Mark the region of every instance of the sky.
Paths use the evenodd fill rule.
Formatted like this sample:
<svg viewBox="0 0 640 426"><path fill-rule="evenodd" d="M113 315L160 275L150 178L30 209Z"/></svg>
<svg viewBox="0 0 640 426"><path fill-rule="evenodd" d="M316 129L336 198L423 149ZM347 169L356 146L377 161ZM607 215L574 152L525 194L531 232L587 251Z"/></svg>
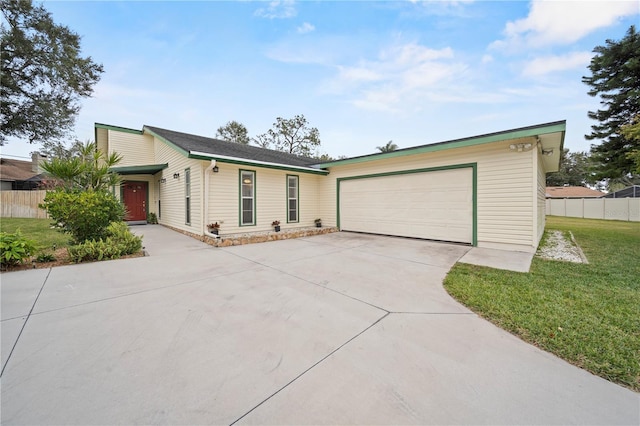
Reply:
<svg viewBox="0 0 640 426"><path fill-rule="evenodd" d="M265 2L243 1L103 1L44 1L44 5L58 24L66 25L82 37L82 54L103 65L105 71L91 98L83 99L75 130L77 140L94 139L94 122L136 129L148 125L215 138L216 130L233 119L245 125L251 138L269 130L277 119L304 115L311 127L318 127L322 144L318 154L349 157L373 153L390 141L403 148L473 136L561 120L567 120L565 147L573 151L588 151L592 142L584 139L594 122L586 114L599 108L599 98L589 97L582 77L590 74L588 67L595 47L623 37L630 26L640 24L640 8L637 1L300 1L286 0ZM39 147L13 138L0 151L2 156L27 157Z"/></svg>

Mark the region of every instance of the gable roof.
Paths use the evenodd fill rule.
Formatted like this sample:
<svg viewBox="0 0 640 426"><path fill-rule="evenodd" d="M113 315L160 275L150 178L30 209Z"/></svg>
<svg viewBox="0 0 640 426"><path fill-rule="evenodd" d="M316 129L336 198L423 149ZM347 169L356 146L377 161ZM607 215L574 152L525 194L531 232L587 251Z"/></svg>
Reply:
<svg viewBox="0 0 640 426"><path fill-rule="evenodd" d="M542 158L545 171L550 172L559 170L560 155L562 151L566 129L566 120L558 121L530 126L465 138L423 145L401 149L386 153L376 153L317 164L318 167L324 168L334 166L351 164L409 155L440 151L449 149L460 148L497 142L525 138L537 138L543 150L550 152Z"/></svg>
<svg viewBox="0 0 640 426"><path fill-rule="evenodd" d="M595 198L600 197L605 195L603 192L580 186L551 186L546 188L546 198Z"/></svg>
<svg viewBox="0 0 640 426"><path fill-rule="evenodd" d="M142 130L177 147L182 153L190 158L207 159L215 159L226 162L245 164L249 162L256 165L273 166L273 167L282 166L286 168L298 168L321 173L327 173L311 166L319 161L312 158L298 156L284 152L247 145L206 137L169 130L152 126L145 125Z"/></svg>
<svg viewBox="0 0 640 426"><path fill-rule="evenodd" d="M32 161L27 161L3 158L0 161L0 180L7 181L26 181L39 174L32 170L33 165Z"/></svg>

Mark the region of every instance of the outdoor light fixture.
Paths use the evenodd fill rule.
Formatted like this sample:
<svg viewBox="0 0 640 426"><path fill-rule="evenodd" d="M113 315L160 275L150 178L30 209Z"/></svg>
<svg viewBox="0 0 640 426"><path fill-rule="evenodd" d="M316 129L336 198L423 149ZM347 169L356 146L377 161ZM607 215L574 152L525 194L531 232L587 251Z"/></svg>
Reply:
<svg viewBox="0 0 640 426"><path fill-rule="evenodd" d="M173 178L176 179L178 179L180 176L181 175L177 172L173 174Z"/></svg>
<svg viewBox="0 0 640 426"><path fill-rule="evenodd" d="M543 149L542 151L542 155L549 156L553 155L554 150L552 149Z"/></svg>
<svg viewBox="0 0 640 426"><path fill-rule="evenodd" d="M531 149L533 144L529 143L520 143L518 144L511 144L509 147L510 150L520 152L527 151Z"/></svg>
<svg viewBox="0 0 640 426"><path fill-rule="evenodd" d="M214 173L218 173L219 172L219 168L218 166L214 166L212 170Z"/></svg>
<svg viewBox="0 0 640 426"><path fill-rule="evenodd" d="M166 183L166 178L161 178L159 181L159 183Z"/></svg>

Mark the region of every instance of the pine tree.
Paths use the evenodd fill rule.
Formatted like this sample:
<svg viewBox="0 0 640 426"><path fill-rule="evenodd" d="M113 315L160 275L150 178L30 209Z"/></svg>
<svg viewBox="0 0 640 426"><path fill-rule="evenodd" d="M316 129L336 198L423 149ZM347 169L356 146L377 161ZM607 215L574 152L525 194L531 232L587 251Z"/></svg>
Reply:
<svg viewBox="0 0 640 426"><path fill-rule="evenodd" d="M634 163L629 153L640 148L640 141L628 138L622 133L623 126L631 124L635 116L640 113L640 35L636 31L635 26L631 26L622 40L618 41L606 40L606 46L595 46L593 57L589 66L592 75L583 77L582 81L591 87L588 93L591 96L600 96L602 108L594 112L590 111L587 116L599 122L593 125L591 134L584 136L589 140L600 140L601 144L593 144L591 150L593 158L599 165L596 171L596 177L600 179L615 179L627 176L634 171Z"/></svg>

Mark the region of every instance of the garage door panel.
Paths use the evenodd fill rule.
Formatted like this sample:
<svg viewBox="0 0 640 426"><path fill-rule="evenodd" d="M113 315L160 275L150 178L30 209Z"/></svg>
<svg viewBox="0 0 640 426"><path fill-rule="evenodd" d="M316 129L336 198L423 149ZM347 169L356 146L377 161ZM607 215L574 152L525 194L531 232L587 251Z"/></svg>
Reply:
<svg viewBox="0 0 640 426"><path fill-rule="evenodd" d="M466 168L431 172L416 173L349 180L341 181L340 192L340 214L341 226L343 230L472 243L472 203L473 199L472 170Z"/></svg>

